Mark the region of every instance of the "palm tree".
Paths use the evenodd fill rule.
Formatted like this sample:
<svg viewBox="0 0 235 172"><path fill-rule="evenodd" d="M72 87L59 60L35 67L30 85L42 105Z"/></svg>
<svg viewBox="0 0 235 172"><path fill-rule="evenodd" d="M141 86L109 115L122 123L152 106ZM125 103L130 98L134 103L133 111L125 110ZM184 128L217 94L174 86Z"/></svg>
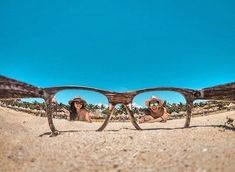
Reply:
<svg viewBox="0 0 235 172"><path fill-rule="evenodd" d="M92 104L87 104L86 106L89 111L94 112L94 105Z"/></svg>

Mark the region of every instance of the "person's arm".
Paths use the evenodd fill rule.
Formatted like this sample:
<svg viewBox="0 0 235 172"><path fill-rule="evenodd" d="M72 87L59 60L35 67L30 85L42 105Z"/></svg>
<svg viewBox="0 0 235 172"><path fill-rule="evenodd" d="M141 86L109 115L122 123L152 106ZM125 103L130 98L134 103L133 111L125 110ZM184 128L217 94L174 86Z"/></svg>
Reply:
<svg viewBox="0 0 235 172"><path fill-rule="evenodd" d="M165 121L163 117L158 117L160 118L152 119L144 122L149 123L160 122L164 122L162 121L166 122Z"/></svg>
<svg viewBox="0 0 235 172"><path fill-rule="evenodd" d="M62 110L65 114L68 120L70 120L70 113L67 109L63 108L62 109Z"/></svg>
<svg viewBox="0 0 235 172"><path fill-rule="evenodd" d="M139 123L145 123L145 122L155 119L150 115L146 115L144 116L139 119Z"/></svg>
<svg viewBox="0 0 235 172"><path fill-rule="evenodd" d="M92 122L89 112L87 112L85 116L86 121L90 123Z"/></svg>
<svg viewBox="0 0 235 172"><path fill-rule="evenodd" d="M164 120L165 123L169 118L169 114L164 106L164 112L162 116Z"/></svg>
<svg viewBox="0 0 235 172"><path fill-rule="evenodd" d="M164 108L164 111L162 116L158 118L154 119L150 119L150 120L144 122L150 123L159 122L166 122L169 118L169 114L167 112L166 108Z"/></svg>
<svg viewBox="0 0 235 172"><path fill-rule="evenodd" d="M144 123L145 122L144 117L140 117L139 119L139 123Z"/></svg>

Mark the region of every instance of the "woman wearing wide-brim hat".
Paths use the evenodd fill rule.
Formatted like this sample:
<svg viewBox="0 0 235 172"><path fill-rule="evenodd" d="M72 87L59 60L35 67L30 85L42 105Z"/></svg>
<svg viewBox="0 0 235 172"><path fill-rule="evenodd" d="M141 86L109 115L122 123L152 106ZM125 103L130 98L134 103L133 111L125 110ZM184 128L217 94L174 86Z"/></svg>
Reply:
<svg viewBox="0 0 235 172"><path fill-rule="evenodd" d="M164 103L165 102L157 97L153 96L152 97L145 101L145 105L146 105L148 109L145 112L145 116L144 116L139 119L139 123L143 123L148 122L146 123L161 122L165 122L169 119L169 115L165 107L163 107Z"/></svg>
<svg viewBox="0 0 235 172"><path fill-rule="evenodd" d="M86 102L86 101L79 96L76 97L69 101L69 105L70 105L69 109L70 113L70 120L77 120L81 121L92 122L90 115L88 111L85 107L87 103Z"/></svg>

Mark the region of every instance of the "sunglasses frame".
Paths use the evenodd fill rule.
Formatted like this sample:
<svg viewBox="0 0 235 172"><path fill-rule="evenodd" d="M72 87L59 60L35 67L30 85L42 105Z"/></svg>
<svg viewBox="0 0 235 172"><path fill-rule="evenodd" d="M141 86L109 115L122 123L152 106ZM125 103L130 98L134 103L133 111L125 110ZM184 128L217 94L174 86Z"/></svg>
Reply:
<svg viewBox="0 0 235 172"><path fill-rule="evenodd" d="M150 107L157 106L160 104L157 102L153 103L149 103L149 105ZM157 104L157 105L156 106L156 104Z"/></svg>
<svg viewBox="0 0 235 172"><path fill-rule="evenodd" d="M101 127L96 131L102 131L107 125L110 119L114 112L116 104L123 104L128 114L133 125L137 130L141 130L140 126L137 123L133 113L131 109L131 105L134 98L138 95L142 93L153 91L173 91L181 94L185 98L187 111L185 123L183 128L188 128L190 125L191 115L192 117L193 102L196 100L211 100L228 101L235 102L235 82L215 86L201 89L197 90L184 88L170 87L158 87L142 89L132 91L124 92L114 92L95 88L82 86L63 86L57 87L41 88L19 81L0 75L0 99L6 99L29 98L41 98L45 100L46 104L46 112L49 126L53 136L59 135L59 131L55 128L52 117L53 109L54 98L55 94L60 91L67 90L84 90L96 92L101 94L105 96L109 103L109 113Z"/></svg>

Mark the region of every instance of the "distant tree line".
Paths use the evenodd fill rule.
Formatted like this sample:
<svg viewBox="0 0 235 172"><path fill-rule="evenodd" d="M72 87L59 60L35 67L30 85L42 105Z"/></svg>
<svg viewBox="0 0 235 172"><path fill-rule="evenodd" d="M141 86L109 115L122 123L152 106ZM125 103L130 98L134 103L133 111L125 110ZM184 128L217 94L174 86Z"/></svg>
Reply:
<svg viewBox="0 0 235 172"><path fill-rule="evenodd" d="M46 106L45 102L40 103L40 102L35 101L31 102L22 101L19 99L15 99L17 100L0 100L1 103L3 103L8 106L14 106L32 109L33 110L45 110ZM201 102L197 102L193 104L194 108L207 108L218 107L219 109L220 110L225 109L225 106L229 105L229 102L224 102L208 101L205 101ZM180 102L180 103L172 103L165 102L163 106L167 109L168 113L176 112L178 113L182 111L186 111L187 107L185 103ZM108 114L109 111L107 106L106 106L102 104L101 105L87 104L86 107L89 111L94 113L98 110L103 114ZM124 105L117 105L115 113L114 111L114 115L121 114L126 114L126 110ZM137 114L141 114L140 115L144 113L146 109L145 107L137 107L133 106L132 109L133 113ZM55 105L58 111L59 111L64 108L68 110L69 110L69 105L66 105L62 103L59 103Z"/></svg>

